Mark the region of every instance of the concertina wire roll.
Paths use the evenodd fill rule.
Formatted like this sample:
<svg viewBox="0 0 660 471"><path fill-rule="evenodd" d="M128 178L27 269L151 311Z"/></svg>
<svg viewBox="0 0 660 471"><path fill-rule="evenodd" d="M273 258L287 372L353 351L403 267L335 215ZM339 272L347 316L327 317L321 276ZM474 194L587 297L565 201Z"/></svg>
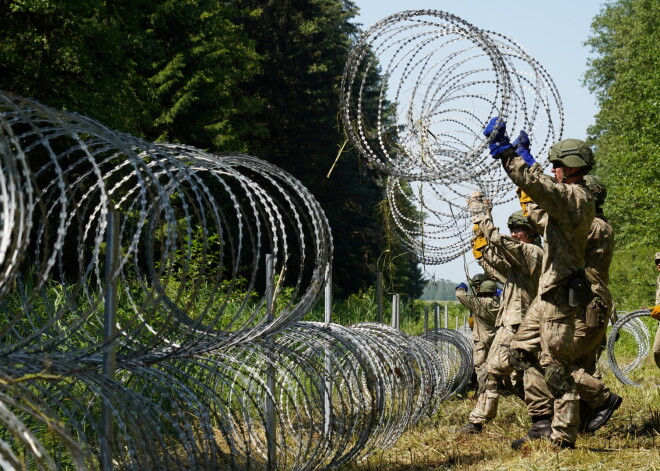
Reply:
<svg viewBox="0 0 660 471"><path fill-rule="evenodd" d="M112 469L328 469L391 446L406 428L435 411L441 402L464 387L472 370L471 348L462 334L442 328L417 339L378 323L347 326L302 321L318 299L330 271L332 240L328 223L316 199L295 179L273 165L247 155L213 155L189 146L151 143L110 129L83 115L51 109L37 102L0 91L0 270L0 300L3 318L0 348L0 464L3 469L100 469L109 460ZM116 320L109 336L105 318L111 286L116 286ZM118 215L116 259L111 259L109 214ZM265 254L272 254L273 277L266 281ZM115 357L111 376L104 369L110 351ZM275 299L269 302L269 282Z"/></svg>
<svg viewBox="0 0 660 471"><path fill-rule="evenodd" d="M350 53L343 72L340 103L343 126L350 142L369 163L387 177L389 209L398 238L427 265L440 265L459 257L469 248L471 226L467 204L468 195L478 190L496 206L516 197L513 186L497 161L488 155L488 141L481 132L491 117L498 116L506 121L512 142L521 130L528 131L532 145L532 152L542 165L547 165L546 155L551 145L562 138L564 115L560 95L550 75L522 46L502 34L481 29L452 14L436 10L408 10L389 16L374 24L360 37ZM402 201L407 201L417 214L408 216L401 211Z"/></svg>

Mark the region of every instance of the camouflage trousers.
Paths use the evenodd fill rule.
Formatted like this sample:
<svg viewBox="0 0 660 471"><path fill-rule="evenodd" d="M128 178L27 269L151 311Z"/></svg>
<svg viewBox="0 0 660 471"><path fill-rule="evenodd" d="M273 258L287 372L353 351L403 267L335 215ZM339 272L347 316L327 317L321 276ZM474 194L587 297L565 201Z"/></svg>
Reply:
<svg viewBox="0 0 660 471"><path fill-rule="evenodd" d="M656 334L653 346L653 354L656 365L660 368L660 323L659 325Z"/></svg>
<svg viewBox="0 0 660 471"><path fill-rule="evenodd" d="M593 408L597 408L609 399L610 392L601 379L594 377L599 356L603 349L606 336L607 315L597 316L601 321L597 323L588 321L588 308L566 308L575 310L575 320L572 347L566 350L573 356L567 370L570 374L569 387L570 394L564 394L565 405L561 399L556 403L552 390L547 383L544 372L545 366L542 361L541 312L537 306L530 306L521 325L512 342L512 348L524 350L534 354L539 360L538 364L525 371L524 381L525 389L525 398L530 416L554 415L558 406L569 416L558 418L556 436L564 440L574 442L573 422L579 420L579 406L572 405L576 402L575 393ZM556 327L546 332L561 332L562 327ZM560 334L554 340L563 338ZM557 311L550 316L558 316ZM553 298L558 302L562 299Z"/></svg>
<svg viewBox="0 0 660 471"><path fill-rule="evenodd" d="M589 315L587 311L591 309L591 305L585 310L581 310L576 319L574 339L575 357L572 362L570 371L578 393L581 399L588 403L593 408L599 407L609 399L610 391L602 380L593 376L596 371L598 359L605 346L608 315L601 316L602 321L596 324L588 322Z"/></svg>
<svg viewBox="0 0 660 471"><path fill-rule="evenodd" d="M500 326L495 335L493 342L490 347L487 358L479 375L485 378L485 390L478 396L476 404L469 416L469 422L477 424L482 424L496 417L500 394L500 381L510 377L512 385L515 388L517 382L521 381L520 374L513 369L508 361L510 345L515 333L515 328L511 326Z"/></svg>
<svg viewBox="0 0 660 471"><path fill-rule="evenodd" d="M473 363L475 371L479 371L486 360L489 350L489 346L483 342L475 339L473 347Z"/></svg>
<svg viewBox="0 0 660 471"><path fill-rule="evenodd" d="M475 321L476 327L472 334L473 346L473 363L475 371L479 372L479 371L484 364L487 358L496 333L496 329L494 325L485 324L482 319L476 316Z"/></svg>
<svg viewBox="0 0 660 471"><path fill-rule="evenodd" d="M577 436L579 421L579 397L576 385L571 374L571 368L576 355L576 350L574 342L576 319L583 307L572 307L568 305L566 290L560 287L535 298L529 307L521 325L511 343L511 347L538 354L538 365L525 371L525 396L530 415L547 415L538 413L552 405L552 439L575 443Z"/></svg>

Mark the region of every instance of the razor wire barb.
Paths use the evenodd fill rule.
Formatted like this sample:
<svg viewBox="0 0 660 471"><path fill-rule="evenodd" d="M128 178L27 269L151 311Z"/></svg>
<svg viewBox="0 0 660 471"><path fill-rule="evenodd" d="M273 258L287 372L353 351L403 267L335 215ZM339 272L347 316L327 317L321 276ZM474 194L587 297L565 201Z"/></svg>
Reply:
<svg viewBox="0 0 660 471"><path fill-rule="evenodd" d="M478 189L496 205L514 199L514 187L497 162L488 155L488 141L481 133L489 117L498 116L505 120L510 133L527 130L538 162L546 166L544 157L551 145L561 139L564 123L563 108L558 90L546 69L517 43L502 34L481 29L452 14L436 10L408 10L386 17L369 28L357 41L350 53L343 73L341 91L341 116L347 137L370 164L388 177L388 194L389 206L397 233L404 245L417 253L424 265L439 265L457 258L469 248L469 214L466 203L467 196ZM424 216L422 221L405 217L394 202L406 200Z"/></svg>
<svg viewBox="0 0 660 471"><path fill-rule="evenodd" d="M441 330L432 338L414 338L381 324L358 324L350 327L301 321L319 298L331 267L332 241L328 223L317 201L297 180L271 164L247 155L213 155L189 146L151 143L111 130L82 115L54 110L32 100L0 92L0 302L2 317L0 351L0 466L4 469L330 469L393 444L406 428L437 409L438 404L464 387L472 367L471 351L464 346L461 333ZM117 258L109 262L108 216L111 212L119 216ZM106 298L116 284L117 310L111 336L104 330ZM273 255L272 285L265 282L265 255ZM115 354L114 374L104 374L104 354ZM102 419L107 415L113 420L109 429ZM274 287L272 303L266 286Z"/></svg>

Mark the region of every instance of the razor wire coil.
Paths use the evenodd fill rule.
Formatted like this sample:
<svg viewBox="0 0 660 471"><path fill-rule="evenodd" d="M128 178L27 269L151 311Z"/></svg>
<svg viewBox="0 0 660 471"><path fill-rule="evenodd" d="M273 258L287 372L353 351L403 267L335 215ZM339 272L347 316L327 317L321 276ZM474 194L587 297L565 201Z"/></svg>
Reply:
<svg viewBox="0 0 660 471"><path fill-rule="evenodd" d="M639 367L650 354L651 336L647 327L642 321L642 317L647 317L651 314L649 309L640 309L640 310L624 313L612 327L607 339L606 349L609 367L618 380L625 384L638 387L642 386L629 377L629 374ZM635 355L631 359L627 357L617 359L616 343L620 337L620 332L625 332L631 336L636 348Z"/></svg>
<svg viewBox="0 0 660 471"><path fill-rule="evenodd" d="M488 140L481 133L490 116L498 116L505 120L510 134L526 129L532 142L537 161L547 166L544 156L552 144L561 138L564 124L563 108L558 90L546 69L516 42L501 34L481 29L452 14L436 10L408 10L385 17L362 34L351 51L342 76L341 103L342 120L347 137L366 160L389 178L388 195L390 213L399 238L421 258L422 263L432 265L443 264L460 256L469 246L469 214L466 203L468 195L479 189L495 206L514 198L514 187L497 162L488 155ZM406 200L418 214L412 220L397 209L396 200Z"/></svg>
<svg viewBox="0 0 660 471"><path fill-rule="evenodd" d="M3 318L0 370L0 455L17 470L25 463L46 469L68 466L77 469L97 469L110 452L115 467L126 469L324 469L367 456L394 443L406 428L431 413L466 381L465 352L455 354L456 339L447 334L430 342L379 324L359 324L351 327L299 322L317 300L329 271L332 248L330 230L322 210L307 188L278 168L249 155L214 155L183 145L149 143L108 129L87 117L51 109L34 101L0 92L1 225L0 240L0 300ZM108 272L108 213L120 214L118 267ZM108 337L104 331L105 302L111 282L118 283L116 333ZM268 298L263 262L266 253L274 254L273 303ZM101 372L106 353L116 352L116 370L112 378ZM109 438L103 416L110 413L114 427Z"/></svg>

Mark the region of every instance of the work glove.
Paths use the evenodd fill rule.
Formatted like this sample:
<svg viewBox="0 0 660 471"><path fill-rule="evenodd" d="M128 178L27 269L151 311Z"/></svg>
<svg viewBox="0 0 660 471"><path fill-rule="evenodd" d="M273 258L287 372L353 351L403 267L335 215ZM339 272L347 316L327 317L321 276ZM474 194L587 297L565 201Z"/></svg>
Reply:
<svg viewBox="0 0 660 471"><path fill-rule="evenodd" d="M483 132L484 136L488 137L490 142L489 147L490 153L493 158L499 158L499 155L504 151L512 147L509 138L506 134L506 122L498 117L492 117Z"/></svg>
<svg viewBox="0 0 660 471"><path fill-rule="evenodd" d="M465 283L461 283L455 287L456 290L461 289L467 292L468 291L468 287Z"/></svg>
<svg viewBox="0 0 660 471"><path fill-rule="evenodd" d="M471 330L474 330L474 319L473 317L469 317L468 320L468 324Z"/></svg>
<svg viewBox="0 0 660 471"><path fill-rule="evenodd" d="M651 309L650 316L656 320L660 321L660 305L656 305Z"/></svg>
<svg viewBox="0 0 660 471"><path fill-rule="evenodd" d="M476 223L473 227L473 231L476 233L472 240L472 250L474 258L477 260L481 259L483 256L482 249L488 245L488 243L486 239L479 229L479 227Z"/></svg>
<svg viewBox="0 0 660 471"><path fill-rule="evenodd" d="M484 199L481 191L477 190L470 195L467 201L472 223L478 223L484 215L488 215L492 208L492 204L490 199Z"/></svg>
<svg viewBox="0 0 660 471"><path fill-rule="evenodd" d="M503 290L498 288L497 290L496 288L496 296L501 297L501 296L503 292Z"/></svg>
<svg viewBox="0 0 660 471"><path fill-rule="evenodd" d="M529 216L529 212L527 208L528 204L533 202L533 201L521 188L517 188L516 193L518 194L519 200L520 205L524 216Z"/></svg>
<svg viewBox="0 0 660 471"><path fill-rule="evenodd" d="M531 167L536 161L530 152L530 142L528 134L523 130L521 130L518 137L514 141L512 145L515 149L516 153L523 158L527 165Z"/></svg>

